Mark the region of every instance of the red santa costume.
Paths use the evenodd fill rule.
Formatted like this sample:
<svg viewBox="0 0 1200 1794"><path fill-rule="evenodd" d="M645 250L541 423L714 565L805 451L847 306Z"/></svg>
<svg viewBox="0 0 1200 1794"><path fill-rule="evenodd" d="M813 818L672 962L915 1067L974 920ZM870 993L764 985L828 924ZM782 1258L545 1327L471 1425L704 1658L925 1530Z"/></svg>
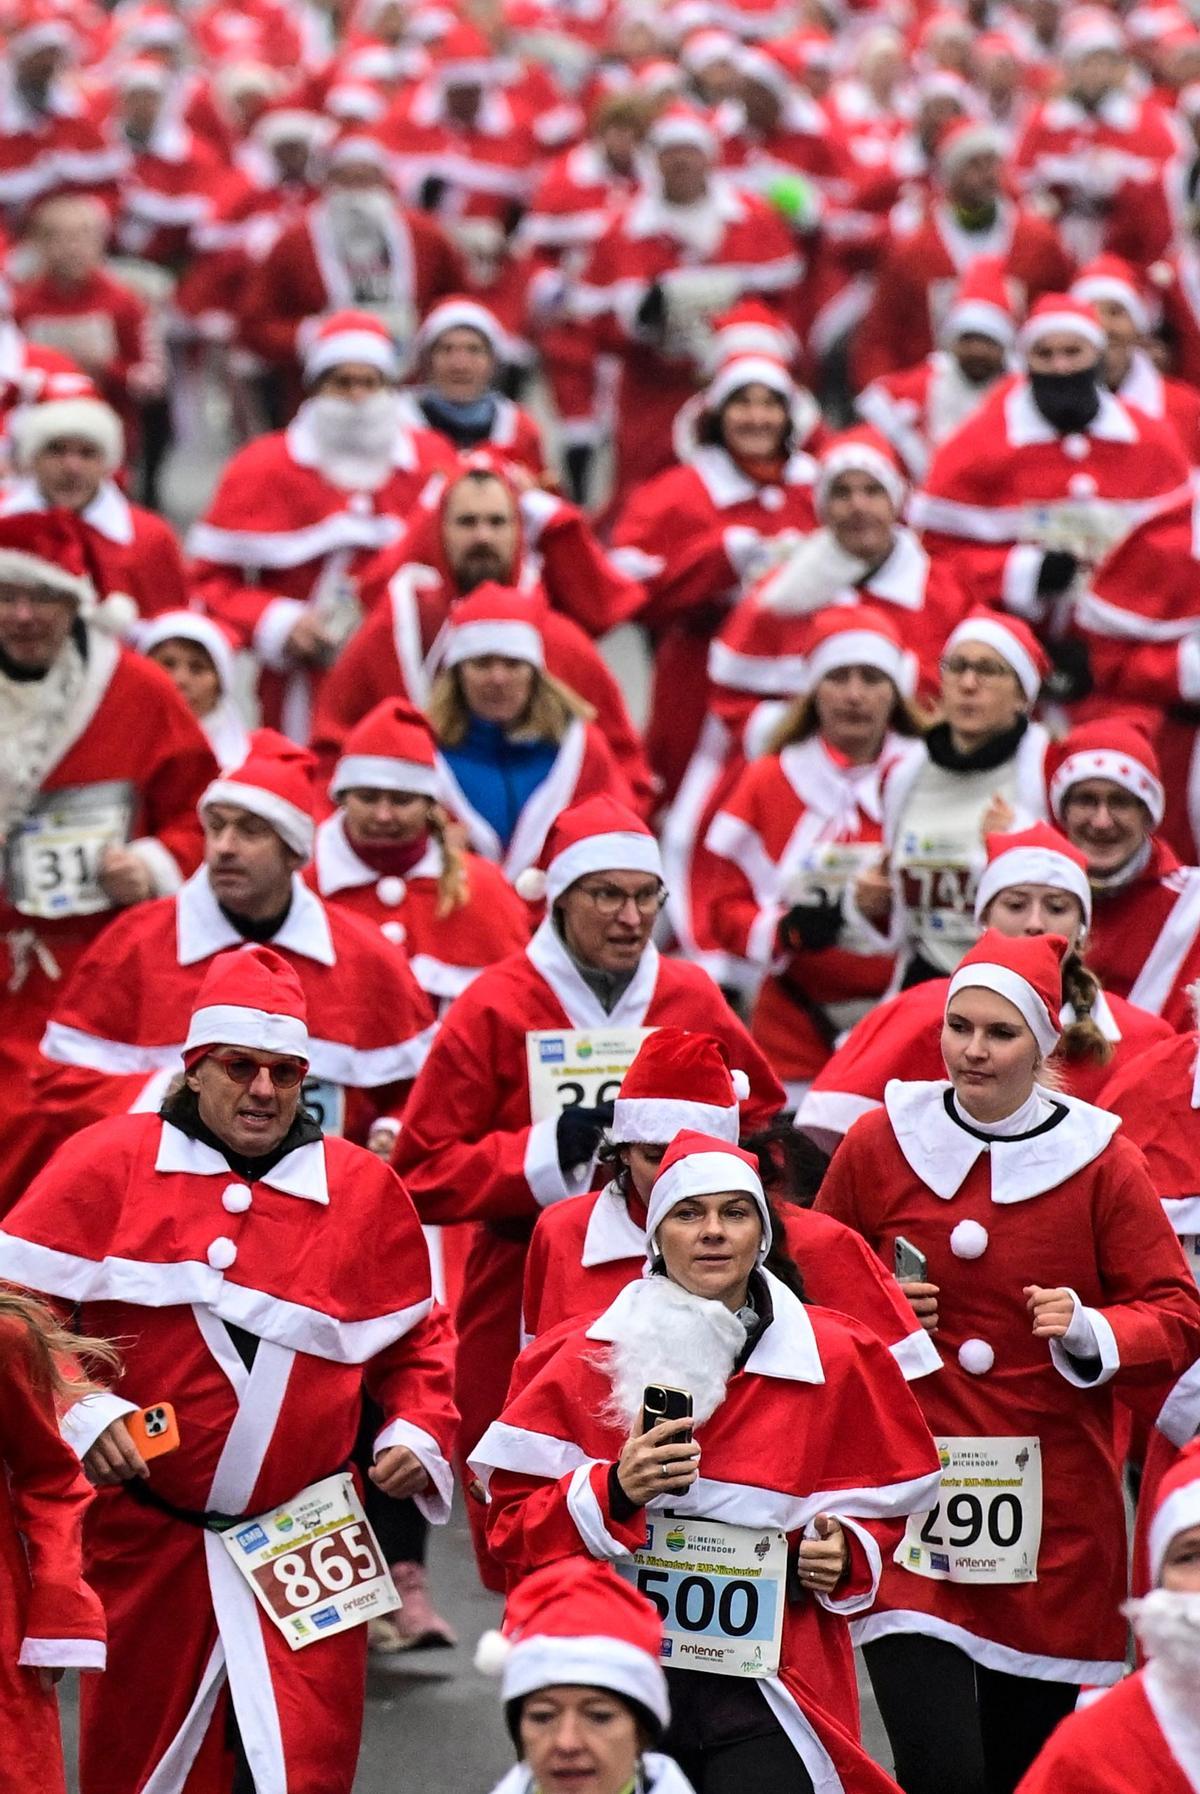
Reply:
<svg viewBox="0 0 1200 1794"><path fill-rule="evenodd" d="M569 1199L543 1210L535 1225L526 1263L522 1311L522 1341L552 1333L563 1321L594 1319L644 1266L646 1205L625 1168L599 1191ZM651 1032L622 1080L607 1135L611 1145L643 1144L663 1149L681 1131L690 1128L736 1143L740 1127L739 1089L745 1089L744 1073L730 1071L721 1048L712 1037L662 1025ZM940 1366L938 1353L890 1274L853 1230L790 1201L776 1208L788 1249L802 1271L806 1299L849 1315L884 1341L908 1379L924 1375Z"/></svg>
<svg viewBox="0 0 1200 1794"><path fill-rule="evenodd" d="M1099 722L1080 726L1049 750L1046 765L1050 807L1055 820L1066 827L1066 804L1073 784L1088 779L1107 780L1136 797L1146 807L1146 838L1123 867L1093 881L1094 909L1089 962L1107 991L1165 1019L1176 1029L1188 1029L1193 1021L1188 987L1200 976L1200 870L1181 866L1167 844L1154 833L1162 822L1166 799L1159 765L1153 749L1139 730L1125 724Z"/></svg>
<svg viewBox="0 0 1200 1794"><path fill-rule="evenodd" d="M1187 483L1187 461L1172 425L1143 415L1106 390L1098 391L1098 410L1086 427L1060 434L1037 407L1029 376L1018 376L998 387L974 416L941 446L933 460L924 489L915 496L909 514L931 554L954 565L978 602L1001 605L1029 619L1040 620L1046 605L1038 590L1046 552L1068 552L1091 564ZM1034 307L1017 340L1022 355L1043 337L1067 331L1102 351L1106 336L1094 309L1064 295L1045 295Z"/></svg>
<svg viewBox="0 0 1200 1794"><path fill-rule="evenodd" d="M886 729L873 759L854 763L822 737L814 715L808 734L801 735L798 720L785 747L748 764L707 829L705 863L697 868L697 900L703 904L705 932L761 979L750 1027L783 1082L793 1108L827 1058L836 1036L861 1018L888 988L893 960L841 920L841 895L859 872L883 860L881 779L893 762L920 751L916 743ZM912 670L898 633L872 611L835 608L816 618L805 661L809 701L823 679L844 668L871 667L891 681L894 709L909 686ZM814 936L805 927L814 920L821 924Z"/></svg>
<svg viewBox="0 0 1200 1794"><path fill-rule="evenodd" d="M82 960L51 1015L42 1041L37 1130L31 1130L27 1161L39 1166L56 1143L85 1122L156 1106L180 1066L179 1026L214 957L244 939L219 903L205 866L172 898L142 906L109 929ZM293 873L290 905L269 942L294 968L306 996L311 1027L308 1105L320 1113L326 1133L365 1137L372 1117L397 1111L428 1050L433 1031L431 1011L400 950L362 920L325 904ZM301 863L311 857L314 835L311 757L264 731L254 737L248 759L211 782L198 807L230 806L266 820Z"/></svg>
<svg viewBox="0 0 1200 1794"><path fill-rule="evenodd" d="M530 414L501 393L489 390L485 396L491 407L490 421L485 429L460 423L457 435L452 435L448 426L458 421L451 410L444 412L437 406L437 390L413 385L401 393L402 415L409 427L432 430L443 435L451 448L465 453L476 448L490 449L540 479L548 463L539 425ZM455 294L432 307L421 322L412 342L411 363L413 380L427 377L429 357L438 340L450 331L465 330L474 334L490 353L494 375L511 356L508 338L494 312L476 299Z"/></svg>
<svg viewBox="0 0 1200 1794"><path fill-rule="evenodd" d="M847 1574L831 1593L806 1587L803 1566L785 1592L779 1665L764 1675L733 1669L698 1687L677 1642L667 1674L678 1725L686 1711L688 1725L672 1747L686 1761L704 1742L703 1689L716 1708L737 1711L733 1734L783 1732L814 1785L838 1794L864 1794L894 1786L859 1745L853 1665L846 1618L874 1602L883 1553L890 1551L906 1516L935 1497L938 1461L902 1375L880 1342L852 1320L803 1303L769 1270L752 1272L748 1296L760 1319L749 1353L745 1326L720 1305L693 1295L666 1275L650 1275L660 1224L678 1203L716 1192L741 1192L755 1203L761 1218L760 1264L771 1244L771 1221L753 1159L726 1141L686 1130L675 1137L651 1190L644 1239L646 1275L627 1285L587 1331L563 1329L561 1349L516 1396L471 1452L471 1466L490 1489L489 1539L516 1577L549 1556L591 1556L636 1574L635 1553L652 1545L664 1514L672 1525L702 1519L728 1550L726 1526L779 1529L797 1551L820 1513L837 1517L848 1548ZM615 1467L642 1400L632 1395L633 1376L690 1386L703 1469L692 1486L636 1506L626 1497Z"/></svg>
<svg viewBox="0 0 1200 1794"><path fill-rule="evenodd" d="M229 461L207 513L188 533L196 597L260 658L263 719L298 740L307 739L319 669L297 662L288 649L288 637L302 615L321 620L340 647L356 622L347 584L375 551L399 537L401 519L411 508L432 473L454 465L454 455L433 432L409 430L399 419L395 393L386 389L358 403L314 394L286 429L249 443ZM377 368L392 382L399 372L395 352L385 326L367 313L339 311L319 324L304 365L310 383L341 362L356 362Z"/></svg>
<svg viewBox="0 0 1200 1794"><path fill-rule="evenodd" d="M521 1288L527 1244L539 1210L589 1187L591 1158L563 1169L557 1145L558 1099L546 1106L537 1069L541 1047L566 1031L585 1030L629 1063L646 1029L666 1022L713 1034L747 1072L752 1086L744 1111L748 1128L764 1125L783 1103L783 1092L764 1058L702 969L663 956L648 942L632 977L608 1009L586 980L565 946L553 909L557 899L581 876L608 870L630 870L661 878L662 866L655 838L633 813L601 796L564 813L550 837L545 893L549 912L524 951L484 971L448 1010L410 1102L394 1156L426 1223L477 1223L457 1322L460 1336L457 1379L465 1405L464 1435L478 1437L499 1412L519 1343Z"/></svg>
<svg viewBox="0 0 1200 1794"><path fill-rule="evenodd" d="M1153 1414L1173 1380L1193 1360L1200 1337L1200 1300L1140 1155L1120 1134L1117 1117L1037 1086L1033 1061L1027 1098L1007 1117L980 1123L949 1083L890 1082L882 1109L855 1121L835 1155L818 1197L818 1207L855 1227L886 1258L900 1235L922 1253L940 1294L937 1339L944 1368L913 1387L942 1453L948 1525L936 1512L915 1525L885 1572L878 1607L854 1627L859 1643L911 1635L952 1645L980 1667L1047 1684L1112 1683L1124 1672L1125 1637L1118 1610L1127 1585L1123 1501L1112 1445L1113 1393ZM1061 937L1009 939L990 929L964 958L950 985L949 1003L963 990L991 991L1016 1009L1043 1059L1059 1041ZM960 1528L950 1489L983 1461L1010 1491L1006 1524ZM1066 1331L1038 1336L1030 1319L1034 1298L1053 1288L1073 1297Z"/></svg>
<svg viewBox="0 0 1200 1794"><path fill-rule="evenodd" d="M1011 352L1017 334L1001 260L995 257L979 257L967 266L939 333L940 346L913 366L878 376L855 397L857 412L881 433L900 459L910 480L919 485L927 474L932 453L976 412L996 381L980 385L967 379L949 346L965 334L982 335Z"/></svg>
<svg viewBox="0 0 1200 1794"><path fill-rule="evenodd" d="M0 471L6 470L8 459L7 431L12 411L16 408L36 401L41 395L48 376L55 374L72 376L82 383L90 384L71 359L57 351L29 343L11 317L11 290L7 282L0 278Z"/></svg>
<svg viewBox="0 0 1200 1794"><path fill-rule="evenodd" d="M215 150L175 115L169 101L172 74L162 62L146 57L124 65L117 76L117 102L133 92L158 94L161 108L147 136L133 139L115 118L110 123L109 136L121 159L114 243L119 253L173 269L184 266L189 256L192 232L211 219L214 199L224 174L224 165Z"/></svg>
<svg viewBox="0 0 1200 1794"><path fill-rule="evenodd" d="M10 223L19 223L40 198L64 189L110 190L120 170L120 157L106 145L96 125L89 119L84 99L57 75L51 81L44 110L34 110L21 93L14 74L22 58L52 47L67 56L78 46L75 30L69 19L46 8L31 7L6 33L6 75L0 94L0 209Z"/></svg>
<svg viewBox="0 0 1200 1794"><path fill-rule="evenodd" d="M774 538L814 528L813 490L818 471L814 455L823 434L818 407L787 370L796 341L779 318L762 307L746 305L722 320L717 332L718 367L706 390L682 408L674 424L679 463L633 492L613 527L614 552L619 563L644 584L647 602L639 617L654 644L654 692L647 732L648 752L669 797L675 793L704 725L709 694L706 667L710 642L747 584L771 556ZM752 463L731 453L722 433L722 408L748 387L765 387L787 408L777 455Z"/></svg>
<svg viewBox="0 0 1200 1794"><path fill-rule="evenodd" d="M1126 375L1112 388L1124 402L1148 416L1167 420L1174 426L1189 462L1195 465L1200 458L1200 393L1182 380L1164 376L1144 349L1137 345L1131 351ZM1089 305L1107 302L1124 310L1139 339L1150 337L1156 323L1153 308L1133 266L1119 257L1104 254L1081 269L1070 289L1071 295Z"/></svg>
<svg viewBox="0 0 1200 1794"><path fill-rule="evenodd" d="M142 625L135 631L135 644L141 653L153 657L154 650L169 642L183 641L200 647L208 657L217 676L219 694L214 708L197 718L221 770L243 764L250 749L251 733L235 700L235 655L230 637L214 619L196 611L162 611L150 622Z"/></svg>
<svg viewBox="0 0 1200 1794"><path fill-rule="evenodd" d="M1014 284L1026 303L1067 286L1072 266L1051 223L1003 196L997 199L992 223L982 230L965 228L948 199L939 195L908 234L897 234L884 251L871 308L854 340L855 382L859 387L922 362L938 344L957 285L970 263L981 257L999 257L1005 277ZM937 169L943 182L953 175L958 166L982 154L1006 155L1005 145L995 127L981 120L962 120L948 129L937 150Z"/></svg>
<svg viewBox="0 0 1200 1794"><path fill-rule="evenodd" d="M124 436L119 415L101 399L91 383L77 375L48 376L39 401L13 412L9 427L16 478L0 492L0 516L44 511L50 507L32 472L32 462L42 449L61 439L81 439L97 446L104 458L104 476L93 498L76 513L89 543L90 557L106 592L123 592L133 599L140 619L188 605L188 589L182 554L175 532L160 516L127 500L116 479L124 463Z"/></svg>
<svg viewBox="0 0 1200 1794"><path fill-rule="evenodd" d="M617 214L597 244L580 278L575 302L581 316L594 324L599 345L622 358L618 398L616 509L644 481L671 464L671 421L695 389L705 348L705 322L744 295L768 296L788 316L803 269L789 230L765 202L713 174L704 197L689 207L667 203L655 175ZM715 164L718 145L706 120L684 108L669 108L653 125L649 142L656 151L684 143L702 149ZM652 324L657 294L661 329Z"/></svg>
<svg viewBox="0 0 1200 1794"><path fill-rule="evenodd" d="M318 826L313 861L305 876L322 897L377 925L386 939L404 944L414 976L436 1006L442 1008L470 985L484 967L522 949L530 933L529 911L499 869L474 852L461 855L462 893L447 909L443 888L446 871L445 840L428 828L403 850L404 872L381 870L387 858L387 843L355 843L349 835L345 810L341 807ZM426 719L398 698L376 705L348 735L328 792L335 803L353 790L417 793L435 802L445 794L434 739Z"/></svg>
<svg viewBox="0 0 1200 1794"><path fill-rule="evenodd" d="M820 1070L796 1111L796 1126L825 1149L832 1150L854 1121L882 1105L887 1084L902 1071L906 1078L937 1079L943 1068L939 1044L950 976L927 980L898 993L858 1021ZM1094 904L1085 856L1044 822L1025 831L987 836L987 861L975 893L975 918L984 926L989 905L1002 890L1021 885L1044 886L1073 896L1081 906L1083 930L1075 952L1084 952ZM1059 1053L1055 1060L1066 1093L1109 1108L1105 1092L1115 1067L1136 1063L1149 1048L1174 1035L1166 1022L1101 989L1083 1016L1066 1000L1058 1017L1064 1032L1081 1019L1093 1020L1111 1049L1108 1060Z"/></svg>
<svg viewBox="0 0 1200 1794"><path fill-rule="evenodd" d="M1194 1794L1200 1786L1200 1736L1195 1693L1200 1674L1195 1591L1162 1588L1164 1558L1173 1538L1200 1526L1200 1447L1191 1445L1160 1488L1153 1520L1155 1590L1147 1597L1124 1606L1148 1662L1145 1667L1062 1723L1021 1783L1017 1794L1126 1794L1134 1780L1143 1794Z"/></svg>
<svg viewBox="0 0 1200 1794"><path fill-rule="evenodd" d="M68 1668L97 1671L105 1667L105 1623L99 1601L82 1577L82 1521L91 1497L74 1453L59 1434L45 1366L26 1321L7 1308L0 1317L3 1369L0 1385L0 1464L6 1472L0 1486L0 1734L4 1741L6 1785L15 1794L67 1794L55 1694L41 1683L39 1672L61 1672Z"/></svg>
<svg viewBox="0 0 1200 1794"><path fill-rule="evenodd" d="M214 1794L230 1786L230 1706L255 1786L266 1794L350 1794L361 1724L367 1635L359 1623L297 1650L258 1603L213 1523L218 1515L245 1521L243 1546L262 1529L253 1523L348 1463L366 1389L384 1411L374 1454L402 1445L415 1454L429 1480L418 1502L432 1521L448 1517L455 1413L449 1395L448 1323L432 1305L428 1257L412 1205L394 1175L375 1156L305 1124L282 1157L229 1159L175 1109L180 1125L151 1114L118 1118L78 1135L27 1193L0 1238L2 1273L81 1308L83 1330L123 1336L122 1370L114 1392L85 1398L65 1416L64 1431L81 1456L113 1421L153 1401L171 1400L179 1415L181 1449L156 1461L141 1503L121 1485L98 1494L89 1517L86 1561L109 1618L111 1674L83 1691L80 1786L94 1794L159 1784ZM253 947L214 962L199 992L186 1034L192 1064L218 1044L308 1059L304 998L293 971L271 951Z"/></svg>
<svg viewBox="0 0 1200 1794"><path fill-rule="evenodd" d="M18 1148L30 1111L30 1080L42 1028L65 978L114 916L112 903L96 879L104 846L126 844L144 865L154 893L175 891L199 861L201 842L194 806L216 766L203 736L165 675L122 647L97 615L96 591L86 569L86 545L73 514L55 511L0 519L0 577L33 582L74 599L80 612L70 637L43 677L19 680L0 673L0 833L6 840L6 868L0 913L4 966L0 1004L1 1190L7 1187L5 1159Z"/></svg>

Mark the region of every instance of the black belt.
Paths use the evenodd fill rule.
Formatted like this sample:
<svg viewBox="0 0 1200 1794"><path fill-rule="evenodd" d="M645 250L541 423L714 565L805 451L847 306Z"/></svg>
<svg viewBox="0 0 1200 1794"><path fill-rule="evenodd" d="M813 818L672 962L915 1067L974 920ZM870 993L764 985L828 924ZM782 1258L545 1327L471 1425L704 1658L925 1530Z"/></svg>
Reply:
<svg viewBox="0 0 1200 1794"><path fill-rule="evenodd" d="M220 1534L254 1516L246 1514L230 1515L214 1510L197 1510L181 1507L169 1501L144 1480L133 1478L121 1484L125 1491L142 1506L152 1508L196 1529ZM351 1469L351 1460L346 1460L337 1470L344 1471ZM324 1477L315 1477L313 1481L322 1481Z"/></svg>

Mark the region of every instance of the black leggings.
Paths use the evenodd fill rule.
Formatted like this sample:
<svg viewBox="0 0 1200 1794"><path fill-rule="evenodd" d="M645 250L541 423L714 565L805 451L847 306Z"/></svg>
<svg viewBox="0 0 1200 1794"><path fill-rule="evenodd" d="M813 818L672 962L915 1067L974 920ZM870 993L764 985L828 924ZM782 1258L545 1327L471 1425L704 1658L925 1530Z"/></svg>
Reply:
<svg viewBox="0 0 1200 1794"><path fill-rule="evenodd" d="M813 1784L802 1762L782 1730L777 1731L691 1752L675 1747L676 1759L698 1794L813 1794Z"/></svg>
<svg viewBox="0 0 1200 1794"><path fill-rule="evenodd" d="M1057 1724L1076 1706L1077 1686L1011 1675L980 1666L956 1646L915 1632L880 1638L864 1647L863 1655L895 1760L895 1778L906 1794L1011 1794Z"/></svg>

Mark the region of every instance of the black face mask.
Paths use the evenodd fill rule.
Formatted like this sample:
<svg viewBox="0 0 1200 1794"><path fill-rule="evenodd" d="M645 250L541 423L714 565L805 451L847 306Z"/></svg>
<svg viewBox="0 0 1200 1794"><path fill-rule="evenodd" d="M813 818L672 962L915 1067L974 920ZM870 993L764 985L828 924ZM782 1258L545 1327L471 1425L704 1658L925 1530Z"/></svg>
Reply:
<svg viewBox="0 0 1200 1794"><path fill-rule="evenodd" d="M1035 406L1050 425L1061 435L1085 430L1098 414L1100 403L1097 365L1066 374L1057 374L1030 372L1029 378Z"/></svg>

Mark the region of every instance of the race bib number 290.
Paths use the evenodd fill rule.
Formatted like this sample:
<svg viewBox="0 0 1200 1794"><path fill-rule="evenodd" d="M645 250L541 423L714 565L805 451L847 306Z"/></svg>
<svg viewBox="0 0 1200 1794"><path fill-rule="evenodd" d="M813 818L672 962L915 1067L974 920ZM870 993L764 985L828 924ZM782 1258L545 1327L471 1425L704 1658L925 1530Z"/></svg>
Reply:
<svg viewBox="0 0 1200 1794"><path fill-rule="evenodd" d="M938 1580L977 1584L1016 1584L1036 1581L1042 1525L1042 1464L1038 1437L939 1437L936 1441L943 1469L939 1499L933 1510L909 1517L906 1533L895 1553L895 1562L910 1573Z"/></svg>

